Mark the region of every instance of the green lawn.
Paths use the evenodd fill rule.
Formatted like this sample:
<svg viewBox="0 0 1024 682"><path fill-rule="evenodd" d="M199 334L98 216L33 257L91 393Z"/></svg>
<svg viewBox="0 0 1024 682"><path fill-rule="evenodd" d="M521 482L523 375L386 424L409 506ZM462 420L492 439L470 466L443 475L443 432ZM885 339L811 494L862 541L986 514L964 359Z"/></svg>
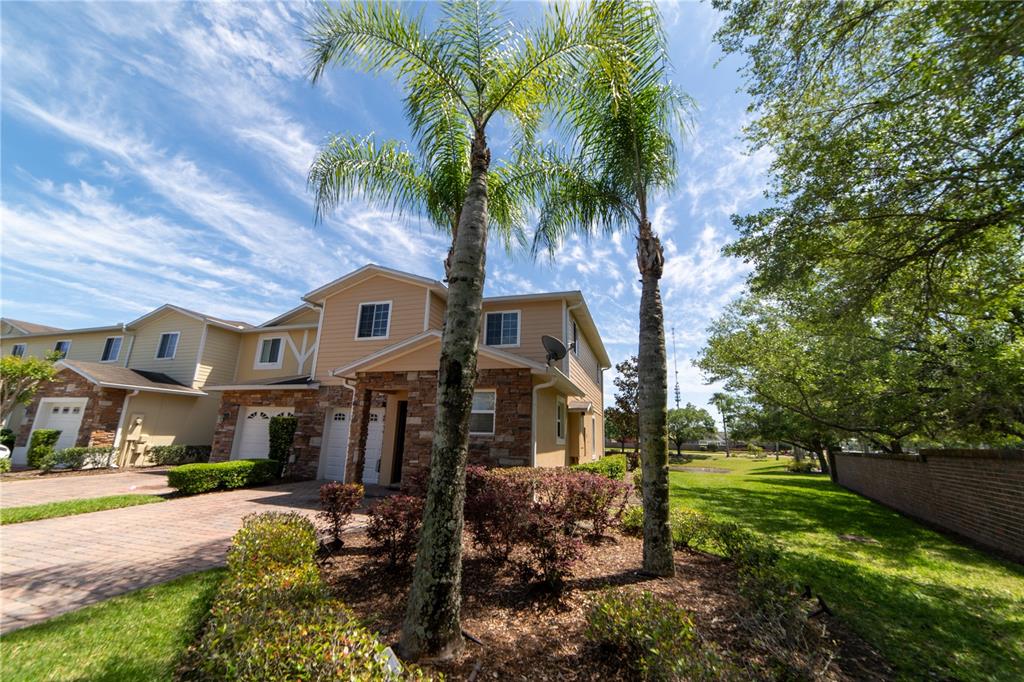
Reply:
<svg viewBox="0 0 1024 682"><path fill-rule="evenodd" d="M125 494L97 498L81 499L10 508L0 509L0 525L4 525L79 514L166 501L163 497L153 495Z"/></svg>
<svg viewBox="0 0 1024 682"><path fill-rule="evenodd" d="M171 680L179 657L194 638L222 577L223 568L186 576L170 582L124 595L0 637L0 669L4 680L83 680L111 682Z"/></svg>
<svg viewBox="0 0 1024 682"><path fill-rule="evenodd" d="M833 485L826 476L790 474L784 470L785 461L717 457L712 461L693 462L693 466L711 466L731 469L733 473L719 474L672 471L672 504L692 507L736 520L777 539L787 549L785 564L828 602L834 612L889 659L905 679L1019 680L1024 670L1024 568L957 543L864 498ZM842 541L838 534L852 534L874 538L880 545Z"/></svg>

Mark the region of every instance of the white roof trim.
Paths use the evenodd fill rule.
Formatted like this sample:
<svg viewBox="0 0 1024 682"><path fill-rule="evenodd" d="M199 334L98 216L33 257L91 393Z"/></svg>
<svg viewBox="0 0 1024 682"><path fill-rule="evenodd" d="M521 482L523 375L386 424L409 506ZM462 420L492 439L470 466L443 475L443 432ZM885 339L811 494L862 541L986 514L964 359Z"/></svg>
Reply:
<svg viewBox="0 0 1024 682"><path fill-rule="evenodd" d="M317 390L320 385L318 381L304 384L247 384L227 385L209 386L204 386L204 390L211 391L250 390Z"/></svg>
<svg viewBox="0 0 1024 682"><path fill-rule="evenodd" d="M278 316L259 325L258 328L273 326L282 319L285 319L305 309L309 309L316 310L318 307L311 303L303 301L301 304L292 309L285 312ZM316 323L311 324L315 327Z"/></svg>
<svg viewBox="0 0 1024 682"><path fill-rule="evenodd" d="M12 338L22 339L23 338L35 338L49 336L67 337L69 335L88 333L112 331L121 331L123 328L121 324L111 325L98 327L51 331L45 332L35 332L25 333Z"/></svg>
<svg viewBox="0 0 1024 682"><path fill-rule="evenodd" d="M85 371L78 367L59 361L54 366L63 369L67 369L72 371L98 386L109 388L114 388L180 395L199 397L209 395L198 389L182 386L179 388L157 388L150 386L100 381Z"/></svg>
<svg viewBox="0 0 1024 682"><path fill-rule="evenodd" d="M149 319L165 312L172 311L203 322L225 329L233 331L240 331L251 328L248 326L238 325L234 325L206 315L185 309L169 303L161 306L126 324L127 327L135 327Z"/></svg>
<svg viewBox="0 0 1024 682"><path fill-rule="evenodd" d="M433 289L443 296L447 298L447 287L440 281L404 272L376 264L368 264L356 270L332 281L306 294L302 297L304 301L311 302L325 298L324 293L339 286L349 280L355 279L364 274L371 273L406 281Z"/></svg>

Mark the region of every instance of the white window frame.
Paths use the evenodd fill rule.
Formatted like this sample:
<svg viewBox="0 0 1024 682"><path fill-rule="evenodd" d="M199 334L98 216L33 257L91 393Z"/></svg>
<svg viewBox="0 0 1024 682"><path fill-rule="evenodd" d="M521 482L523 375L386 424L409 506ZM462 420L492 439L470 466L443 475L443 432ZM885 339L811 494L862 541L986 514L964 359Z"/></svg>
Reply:
<svg viewBox="0 0 1024 682"><path fill-rule="evenodd" d="M60 359L67 358L70 353L70 351L72 344L72 339L66 339L64 340L58 340L54 345L53 352L59 352L58 348L60 344L65 343L67 344L67 348L63 353Z"/></svg>
<svg viewBox="0 0 1024 682"><path fill-rule="evenodd" d="M260 370L281 369L283 362L283 358L286 346L286 341L284 336L279 334L269 334L258 337L256 352L253 367L256 370ZM278 356L276 362L265 363L261 362L263 343L275 340L280 340Z"/></svg>
<svg viewBox="0 0 1024 682"><path fill-rule="evenodd" d="M357 341L363 341L386 340L390 338L390 331L393 314L393 303L390 299L385 301L376 301L362 302L358 305L355 323L354 338ZM362 309L366 306L370 306L387 305L388 309L387 326L385 336L369 336L363 337L359 336L359 332Z"/></svg>
<svg viewBox="0 0 1024 682"><path fill-rule="evenodd" d="M566 401L564 397L560 395L556 397L555 424L555 438L557 444L562 445L566 443L566 436L567 418L568 414Z"/></svg>
<svg viewBox="0 0 1024 682"><path fill-rule="evenodd" d="M521 338L521 333L522 317L521 310L506 310L496 311L484 311L484 345L496 348L516 348L520 346ZM512 344L487 344L489 321L491 315L505 315L508 314L516 314L516 343Z"/></svg>
<svg viewBox="0 0 1024 682"><path fill-rule="evenodd" d="M11 349L11 355L15 357L24 357L27 350L27 345L24 343L14 343Z"/></svg>
<svg viewBox="0 0 1024 682"><path fill-rule="evenodd" d="M118 361L123 343L124 340L123 335L114 335L114 336L105 337L103 349L101 352L100 362L105 363L113 363ZM117 351L113 357L108 359L103 359L103 354L106 350L107 342L113 339L119 339L120 341L117 347Z"/></svg>
<svg viewBox="0 0 1024 682"><path fill-rule="evenodd" d="M181 335L180 331L170 331L168 332L162 332L159 337L154 356L154 359L159 360L171 360L175 359L180 342ZM159 355L163 337L169 335L173 335L177 337L175 341L173 354L166 357L162 357Z"/></svg>
<svg viewBox="0 0 1024 682"><path fill-rule="evenodd" d="M470 435L475 436L494 436L496 429L497 397L496 389L474 389L474 394L479 393L489 393L494 394L494 409L490 410L476 410L471 406L471 414L490 414L492 417L492 426L491 431L487 432L474 431L470 430Z"/></svg>

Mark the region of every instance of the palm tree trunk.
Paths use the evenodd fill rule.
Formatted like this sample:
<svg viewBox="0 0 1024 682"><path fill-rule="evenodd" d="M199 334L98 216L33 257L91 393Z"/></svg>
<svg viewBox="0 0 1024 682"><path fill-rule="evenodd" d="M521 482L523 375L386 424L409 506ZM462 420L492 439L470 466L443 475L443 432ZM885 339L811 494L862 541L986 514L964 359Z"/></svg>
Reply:
<svg viewBox="0 0 1024 682"><path fill-rule="evenodd" d="M460 623L461 587L461 553L465 481L473 391L477 373L477 355L482 308L488 216L488 172L490 153L482 130L477 132L472 147L470 180L450 264L447 318L441 343L433 443L423 522L414 574L399 646L400 654L409 661L426 657L447 658L459 652L463 645Z"/></svg>
<svg viewBox="0 0 1024 682"><path fill-rule="evenodd" d="M638 362L640 438L642 469L642 490L644 518L643 571L648 574L660 576L674 576L674 561L669 516L668 456L667 447L667 364L664 334L663 308L659 288L659 281L663 271L664 257L660 241L645 218L640 222L637 246L637 260L642 279Z"/></svg>

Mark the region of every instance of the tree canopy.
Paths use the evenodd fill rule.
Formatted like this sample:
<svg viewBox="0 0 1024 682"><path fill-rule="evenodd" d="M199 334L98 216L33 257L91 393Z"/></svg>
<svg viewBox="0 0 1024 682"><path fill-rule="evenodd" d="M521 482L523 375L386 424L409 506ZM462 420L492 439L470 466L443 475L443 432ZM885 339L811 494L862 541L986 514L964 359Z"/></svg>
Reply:
<svg viewBox="0 0 1024 682"><path fill-rule="evenodd" d="M716 430L714 419L706 409L697 407L689 402L683 407L669 410L667 419L669 438L675 446L677 451L681 449L683 442L695 442L714 434Z"/></svg>

